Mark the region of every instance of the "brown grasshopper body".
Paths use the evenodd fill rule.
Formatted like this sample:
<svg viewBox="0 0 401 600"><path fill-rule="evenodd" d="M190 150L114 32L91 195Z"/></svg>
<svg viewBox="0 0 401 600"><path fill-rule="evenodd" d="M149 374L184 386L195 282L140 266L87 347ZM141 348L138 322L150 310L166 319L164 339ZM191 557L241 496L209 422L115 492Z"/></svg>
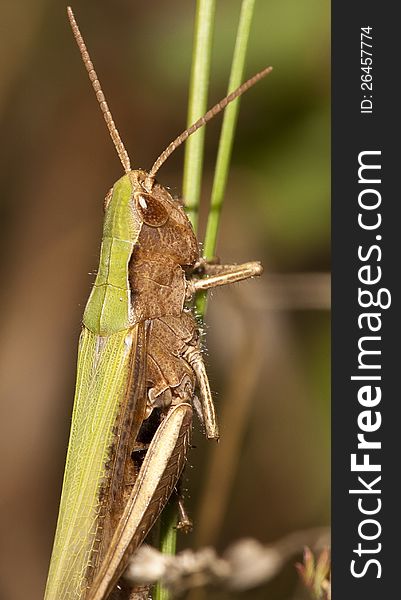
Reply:
<svg viewBox="0 0 401 600"><path fill-rule="evenodd" d="M193 268L199 259L198 242L182 206L159 184L152 182L151 190L145 192L145 184L148 174L142 171L131 171L129 175L133 190L137 190L138 200L134 205L142 221L140 233L133 249L128 271L132 306L132 322L143 331L137 362L142 366L133 367L132 389L128 391L128 397L136 398L134 402L124 402L118 420L122 429L115 437L102 493L103 521L99 543L91 562L92 566L87 578L91 598L104 598L111 592L123 571L130 556L142 542L174 489L184 466L189 442L192 420L192 401L196 385L196 375L190 361L202 361L197 324L192 312L183 309L189 292L185 271ZM141 428L143 420L146 434L147 420L155 408L162 422L151 442L138 474L138 462L135 458L136 445L143 439ZM157 487L147 490L147 473L153 470L156 461L161 472ZM156 453L162 446L171 421L176 425L164 450L164 459L161 463ZM138 396L138 382L143 379L142 393ZM148 497L143 500L139 488L145 489ZM135 522L130 525L130 516L135 512ZM127 505L131 509L124 515L124 509ZM216 423L213 436L217 437Z"/></svg>
<svg viewBox="0 0 401 600"><path fill-rule="evenodd" d="M272 69L266 69L243 84L170 144L157 160L150 171L131 170L129 159L114 123L72 11L68 9L71 25L111 135L126 174L115 183L105 200L105 221L98 274L85 310L80 344L75 405L60 512L45 600L107 600L123 573L131 555L143 541L176 487L185 464L191 435L193 408L198 412L208 438L217 439L219 435L211 392L201 352L198 324L188 303L197 291L242 280L262 273L261 263L252 262L241 265L212 265L200 259L198 243L191 224L183 208L155 178L157 170L179 144ZM89 446L90 453L88 465L83 459ZM102 399L101 410L96 404L98 398Z"/></svg>
<svg viewBox="0 0 401 600"><path fill-rule="evenodd" d="M185 303L196 289L214 286L260 274L262 269L259 263L225 266L203 265L204 270L218 273L208 279L191 278L191 272L199 263L198 244L191 225L181 205L161 186L153 180L149 183L149 174L142 171L131 171L129 176L133 184L135 204L142 219L141 231L133 250L129 266L129 279L131 292L133 323L143 327L145 334L142 343L142 361L146 366L144 372L145 390L133 408L129 403L124 404L126 414L119 416L118 423L124 423L125 438L122 444L120 435L114 438L119 441L118 452L114 449L110 463L110 476L104 484L114 495L104 496L103 501L111 509L112 518L106 516L102 534L102 542L93 571L88 600L100 600L107 597L123 572L131 555L144 539L176 486L186 460L192 424L192 404L197 386L201 397L201 418L208 438L218 439L218 431L210 389L201 353L198 325L192 311L185 309ZM152 439L138 474L136 474L133 456L137 442L141 440L141 425L156 408L159 412L161 422ZM138 369L130 394L135 397L138 386ZM148 483L153 478L156 483L153 487ZM121 460L125 470L121 474Z"/></svg>

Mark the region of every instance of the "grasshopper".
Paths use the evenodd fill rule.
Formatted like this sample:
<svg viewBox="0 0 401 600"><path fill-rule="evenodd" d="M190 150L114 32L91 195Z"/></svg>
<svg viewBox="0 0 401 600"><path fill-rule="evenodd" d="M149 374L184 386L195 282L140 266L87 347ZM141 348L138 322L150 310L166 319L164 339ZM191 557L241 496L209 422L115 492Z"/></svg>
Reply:
<svg viewBox="0 0 401 600"><path fill-rule="evenodd" d="M192 425L193 407L198 412L208 439L217 439L219 435L211 393L200 346L200 334L195 316L187 304L196 292L260 275L263 270L259 262L225 266L209 264L201 259L197 239L183 208L155 178L160 166L180 144L233 100L270 72L270 68L261 71L216 105L168 146L149 171L131 169L130 160L114 122L72 10L67 8L72 29L115 147L125 172L107 194L104 205L105 215L98 273L84 312L78 352L77 377L72 422L57 527L44 600L104 600L110 596L133 553L143 541L176 487L185 464ZM200 401L194 394L199 389Z"/></svg>

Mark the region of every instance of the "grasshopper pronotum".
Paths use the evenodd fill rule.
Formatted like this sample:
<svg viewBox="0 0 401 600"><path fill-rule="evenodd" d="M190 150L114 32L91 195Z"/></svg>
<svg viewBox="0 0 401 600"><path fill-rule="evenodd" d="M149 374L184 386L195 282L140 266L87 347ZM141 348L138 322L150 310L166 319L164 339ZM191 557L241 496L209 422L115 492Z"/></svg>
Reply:
<svg viewBox="0 0 401 600"><path fill-rule="evenodd" d="M270 72L270 68L261 71L216 105L168 146L149 171L131 169L129 158L114 122L71 8L67 8L70 23L112 139L125 172L106 195L103 235L97 277L85 309L78 353L77 380L71 429L59 515L45 596L45 600L106 600L126 567L129 557L143 541L176 486L185 463L191 428L196 386L199 390L200 402L195 401L208 438L218 438L218 430L212 398L200 347L198 327L193 312L185 306L195 292L259 275L263 272L260 263L252 262L241 265L210 265L200 259L197 239L183 208L155 178L160 166L181 143L233 100ZM206 274L205 278L193 277L194 270Z"/></svg>

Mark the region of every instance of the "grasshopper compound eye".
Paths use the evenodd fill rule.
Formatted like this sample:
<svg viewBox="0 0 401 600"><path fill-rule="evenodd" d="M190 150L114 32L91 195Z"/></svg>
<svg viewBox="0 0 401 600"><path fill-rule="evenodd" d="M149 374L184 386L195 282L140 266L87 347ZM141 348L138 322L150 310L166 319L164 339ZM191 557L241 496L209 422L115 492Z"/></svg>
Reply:
<svg viewBox="0 0 401 600"><path fill-rule="evenodd" d="M150 194L141 193L135 196L136 206L137 210L143 221L143 222L151 227L159 227L165 224L168 218L168 212L162 203Z"/></svg>

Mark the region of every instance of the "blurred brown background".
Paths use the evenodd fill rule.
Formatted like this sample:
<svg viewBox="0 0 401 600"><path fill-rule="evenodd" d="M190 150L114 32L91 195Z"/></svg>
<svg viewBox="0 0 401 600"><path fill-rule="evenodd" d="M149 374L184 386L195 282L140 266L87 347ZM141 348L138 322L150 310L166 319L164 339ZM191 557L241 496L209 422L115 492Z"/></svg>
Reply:
<svg viewBox="0 0 401 600"><path fill-rule="evenodd" d="M329 523L329 277L329 182L329 4L320 0L257 0L246 69L247 76L272 63L275 72L242 99L232 167L218 243L218 255L228 263L260 258L265 266L264 278L213 293L207 316L207 364L222 424L222 441L213 449L197 432L185 483L190 490L189 509L195 521L195 533L179 542L183 546L211 543L221 550L241 536L251 536L268 543L291 531ZM77 340L81 317L98 259L104 194L122 173L67 23L64 2L47 0L3 0L0 30L1 210L0 370L1 424L0 597L9 600L42 598L56 519L73 397ZM137 0L93 1L74 0L73 7L134 167L149 168L158 154L185 126L195 1L178 0L143 2ZM218 0L209 105L225 94L240 5L240 0ZM268 586L242 594L243 598L289 599L299 597L295 571L291 565ZM208 125L202 210L207 207L221 118ZM181 194L182 149L169 160L159 174L159 180ZM224 456L222 473L210 474L210 459Z"/></svg>

